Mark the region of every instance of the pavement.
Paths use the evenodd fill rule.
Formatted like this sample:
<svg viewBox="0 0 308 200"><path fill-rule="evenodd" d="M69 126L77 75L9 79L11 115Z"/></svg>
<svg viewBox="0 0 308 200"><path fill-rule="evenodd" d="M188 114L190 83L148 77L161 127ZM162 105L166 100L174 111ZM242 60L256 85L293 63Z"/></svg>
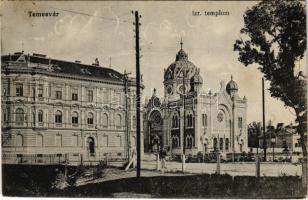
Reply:
<svg viewBox="0 0 308 200"><path fill-rule="evenodd" d="M301 169L301 165L287 162L260 162L260 176L281 176L285 175L294 176L301 176L302 172ZM220 163L220 174L228 174L232 176L256 176L256 162L235 162L233 163ZM185 163L185 172L194 174L203 173L211 174L216 172L217 168L217 163ZM141 169L150 170L156 170L157 162L155 156L152 154L145 154L144 158L141 163ZM164 172L182 172L182 162L170 161L166 160L166 169L163 169ZM161 166L161 163L158 164Z"/></svg>
<svg viewBox="0 0 308 200"><path fill-rule="evenodd" d="M296 165L289 163L260 163L260 176L280 176L284 175L297 176L301 176L301 165ZM256 163L220 163L220 174L228 174L232 176L255 176L256 170ZM216 172L217 168L217 163L185 163L185 172L190 173L204 173L211 174ZM164 169L164 172L171 172L182 171L182 163L178 162L168 161L166 163L166 169ZM156 162L143 161L141 164L141 169L145 169L156 170Z"/></svg>
<svg viewBox="0 0 308 200"><path fill-rule="evenodd" d="M157 170L157 162L155 156L149 155L151 156L145 156L141 163L141 176L145 177L162 176L184 176L196 174L212 174L216 173L217 167L217 163L185 163L185 173L182 173L182 163L173 161L166 161L166 168ZM290 163L278 163L276 162L272 163L268 162L264 163L260 162L260 176L270 176L274 177L281 176L301 176L301 165L297 164L297 165ZM126 171L115 168L108 168L104 170L104 176L100 178L95 179L91 178L82 178L77 181L78 186L87 184L92 183L96 183L114 180L118 179L136 177L136 169L131 168ZM256 164L244 162L240 163L236 162L237 163L220 163L220 174L227 174L233 176L255 176L256 172ZM124 197L132 194L116 194L116 197ZM161 169L161 162L158 163Z"/></svg>

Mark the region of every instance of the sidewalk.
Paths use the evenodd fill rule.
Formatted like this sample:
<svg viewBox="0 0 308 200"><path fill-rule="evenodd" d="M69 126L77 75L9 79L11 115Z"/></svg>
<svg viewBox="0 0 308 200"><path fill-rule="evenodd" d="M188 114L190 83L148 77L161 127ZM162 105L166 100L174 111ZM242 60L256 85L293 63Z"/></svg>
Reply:
<svg viewBox="0 0 308 200"><path fill-rule="evenodd" d="M260 176L279 176L286 175L297 176L301 176L301 165L295 165L291 163L260 163ZM256 164L254 163L220 163L220 174L228 174L232 176L255 176ZM192 173L204 173L211 174L216 172L217 164L215 163L185 163L185 172ZM166 161L166 166L168 168L163 170L166 172L182 172L182 163L173 161ZM150 160L143 160L141 164L141 168L144 169L156 170L156 161ZM162 162L159 162L160 167Z"/></svg>

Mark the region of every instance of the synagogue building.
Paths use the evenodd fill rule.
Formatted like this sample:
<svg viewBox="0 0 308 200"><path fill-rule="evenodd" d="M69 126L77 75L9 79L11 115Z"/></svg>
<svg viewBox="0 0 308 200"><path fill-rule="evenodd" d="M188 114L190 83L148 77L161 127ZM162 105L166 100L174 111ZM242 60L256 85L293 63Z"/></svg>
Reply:
<svg viewBox="0 0 308 200"><path fill-rule="evenodd" d="M205 92L206 88L203 84L203 78L200 73L200 68L196 66L188 59L188 54L181 48L176 55L175 61L170 64L164 71L164 97L161 98L157 96L155 89L151 98L147 101L145 106L144 145L145 151L156 151L160 148L168 148L173 154L178 155L183 152L187 155L195 155L199 152L207 153L214 152L219 152L223 155L232 154L239 154L248 150L247 128L246 123L247 99L244 97L240 97L238 93L239 89L238 84L231 78L226 85L221 79L219 92Z"/></svg>

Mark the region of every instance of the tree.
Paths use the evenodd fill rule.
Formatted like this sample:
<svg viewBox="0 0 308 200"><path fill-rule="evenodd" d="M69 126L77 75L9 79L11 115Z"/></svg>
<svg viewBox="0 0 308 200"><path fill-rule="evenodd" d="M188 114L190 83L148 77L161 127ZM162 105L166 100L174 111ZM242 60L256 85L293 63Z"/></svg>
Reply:
<svg viewBox="0 0 308 200"><path fill-rule="evenodd" d="M261 136L261 123L253 122L249 124L248 127L247 132L248 130L248 147L259 148L259 136Z"/></svg>
<svg viewBox="0 0 308 200"><path fill-rule="evenodd" d="M306 50L306 6L297 0L293 1L287 1L275 0L273 1L264 1L259 3L246 11L244 15L244 27L240 30L241 36L234 44L234 51L239 51L239 61L246 66L253 64L258 64L258 69L263 73L266 80L270 81L270 85L269 90L272 97L280 99L286 107L290 107L295 111L297 125L297 131L300 135L300 141L303 153L303 184L307 185L307 148L306 150L307 138L306 132L307 126L307 117L306 90L307 82L306 78L301 71L296 71L296 63L302 59Z"/></svg>

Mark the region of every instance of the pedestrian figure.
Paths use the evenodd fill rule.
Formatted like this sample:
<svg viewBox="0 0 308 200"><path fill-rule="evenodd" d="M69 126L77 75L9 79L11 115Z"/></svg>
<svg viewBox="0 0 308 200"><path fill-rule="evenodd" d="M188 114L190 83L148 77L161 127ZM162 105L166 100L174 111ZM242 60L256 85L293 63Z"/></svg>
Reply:
<svg viewBox="0 0 308 200"><path fill-rule="evenodd" d="M166 157L167 153L165 149L166 148L161 148L160 152L159 152L161 160L161 165L162 169L165 168L166 168Z"/></svg>

